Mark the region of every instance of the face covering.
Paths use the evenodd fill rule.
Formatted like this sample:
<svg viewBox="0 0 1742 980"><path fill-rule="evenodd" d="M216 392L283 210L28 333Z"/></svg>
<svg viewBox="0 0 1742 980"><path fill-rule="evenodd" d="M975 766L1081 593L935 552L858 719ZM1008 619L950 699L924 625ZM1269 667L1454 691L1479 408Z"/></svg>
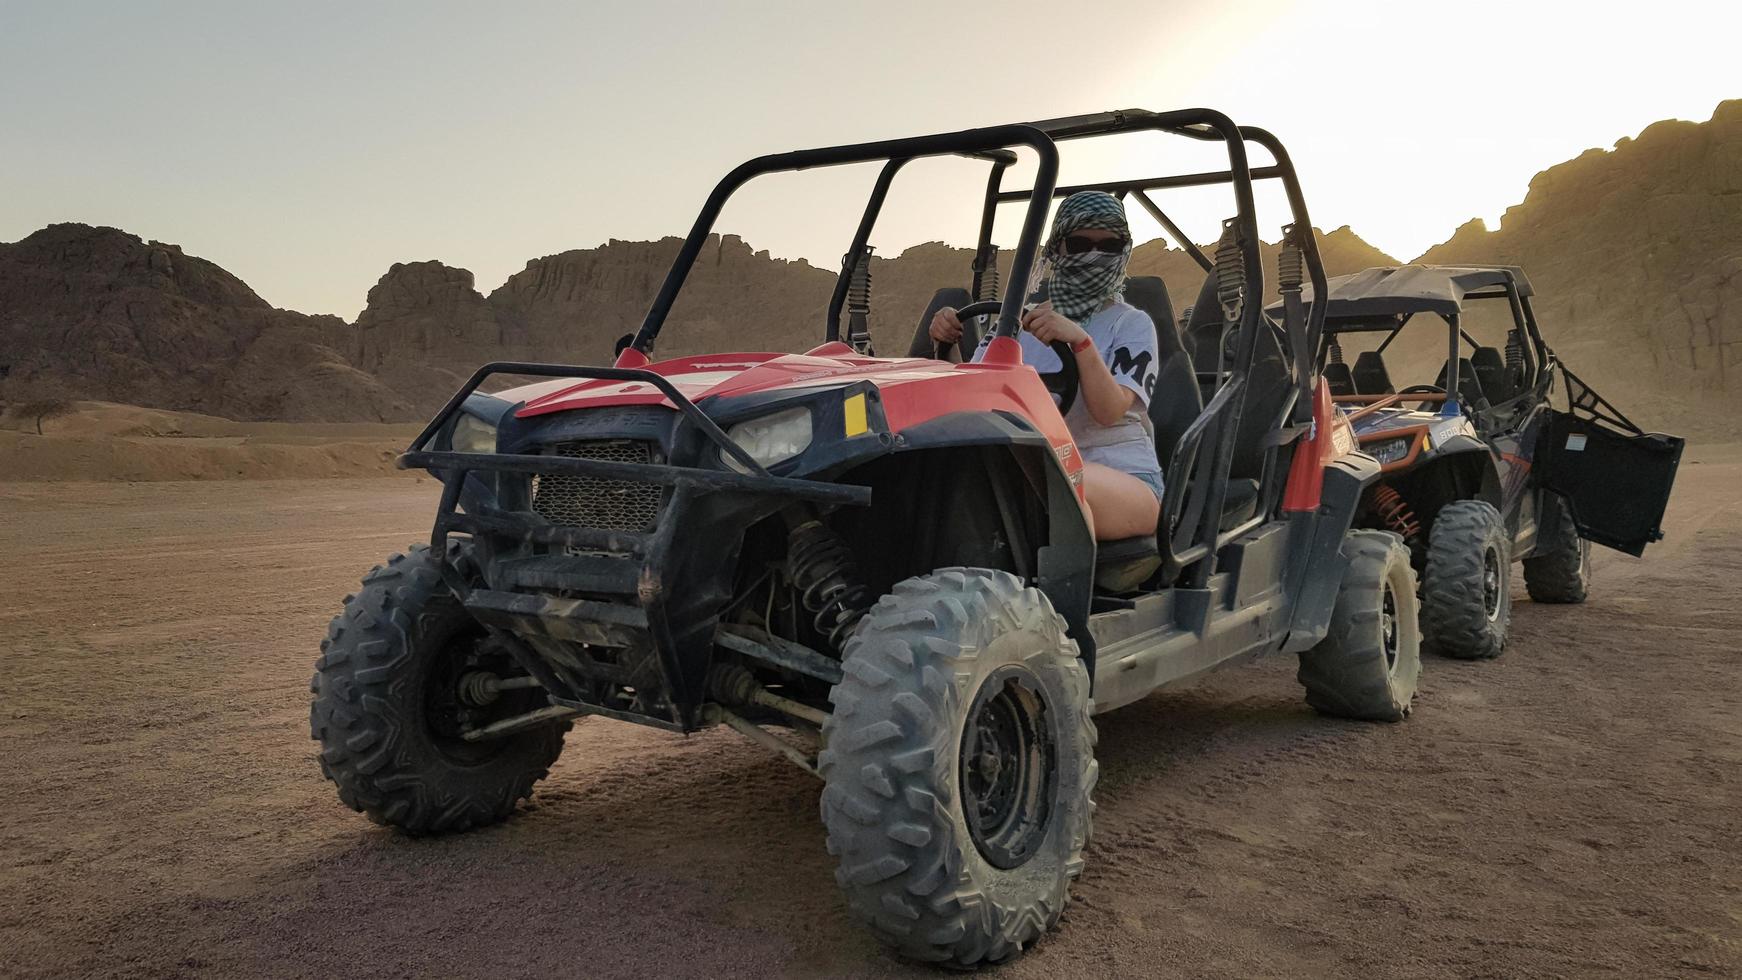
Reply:
<svg viewBox="0 0 1742 980"><path fill-rule="evenodd" d="M1130 233L1122 204L1110 194L1097 191L1083 191L1070 196L1058 207L1046 248L1049 265L1049 296L1053 309L1073 321L1083 323L1110 298L1122 291L1131 251ZM1066 237L1084 229L1098 229L1116 232L1126 240L1124 249L1117 255L1093 250L1073 255L1064 253L1063 242Z"/></svg>

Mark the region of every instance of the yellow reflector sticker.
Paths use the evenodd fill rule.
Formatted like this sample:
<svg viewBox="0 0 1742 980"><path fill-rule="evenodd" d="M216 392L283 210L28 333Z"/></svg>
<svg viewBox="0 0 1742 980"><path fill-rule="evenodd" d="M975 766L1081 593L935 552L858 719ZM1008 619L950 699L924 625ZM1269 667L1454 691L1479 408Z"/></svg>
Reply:
<svg viewBox="0 0 1742 980"><path fill-rule="evenodd" d="M866 400L865 395L861 393L853 396L846 400L843 406L846 438L865 434L868 430Z"/></svg>

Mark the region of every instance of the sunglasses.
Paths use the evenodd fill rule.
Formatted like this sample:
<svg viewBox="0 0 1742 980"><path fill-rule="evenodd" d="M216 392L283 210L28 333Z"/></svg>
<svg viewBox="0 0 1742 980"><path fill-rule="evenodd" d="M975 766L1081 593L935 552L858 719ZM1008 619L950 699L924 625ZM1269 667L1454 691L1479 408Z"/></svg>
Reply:
<svg viewBox="0 0 1742 980"><path fill-rule="evenodd" d="M1122 237L1096 239L1078 235L1066 236L1062 242L1064 254L1077 255L1092 251L1097 251L1109 254L1120 254L1130 242Z"/></svg>

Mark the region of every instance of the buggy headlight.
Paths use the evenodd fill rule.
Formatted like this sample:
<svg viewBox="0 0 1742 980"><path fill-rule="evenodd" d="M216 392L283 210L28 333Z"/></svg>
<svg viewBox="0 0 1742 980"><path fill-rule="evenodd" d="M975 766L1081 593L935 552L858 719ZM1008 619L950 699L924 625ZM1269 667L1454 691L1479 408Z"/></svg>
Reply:
<svg viewBox="0 0 1742 980"><path fill-rule="evenodd" d="M1362 447L1363 451L1372 456L1384 466L1402 460L1408 456L1413 437L1402 437L1387 440L1372 442Z"/></svg>
<svg viewBox="0 0 1742 980"><path fill-rule="evenodd" d="M728 437L764 468L791 458L804 451L812 442L812 423L810 410L804 406L774 413L737 424L727 431ZM723 460L730 469L740 473L748 473L749 469L728 453L721 453Z"/></svg>
<svg viewBox="0 0 1742 980"><path fill-rule="evenodd" d="M450 440L450 445L453 451L465 453L494 453L497 447L498 429L473 415L461 413L455 423Z"/></svg>

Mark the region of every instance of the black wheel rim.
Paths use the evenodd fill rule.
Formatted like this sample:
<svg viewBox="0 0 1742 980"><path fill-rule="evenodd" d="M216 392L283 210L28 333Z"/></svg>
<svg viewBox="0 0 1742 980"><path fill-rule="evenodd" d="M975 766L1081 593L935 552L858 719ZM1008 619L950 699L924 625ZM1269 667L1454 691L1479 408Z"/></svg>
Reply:
<svg viewBox="0 0 1742 980"><path fill-rule="evenodd" d="M1054 723L1038 678L1025 668L1013 665L998 669L983 682L970 707L959 750L959 768L962 805L970 835L978 851L990 863L1004 870L1024 865L1044 840L1056 793L1056 742Z"/></svg>
<svg viewBox="0 0 1742 980"><path fill-rule="evenodd" d="M1501 605L1503 579L1500 561L1497 550L1490 547L1483 552L1483 583L1484 607L1488 618L1491 622L1497 620Z"/></svg>
<svg viewBox="0 0 1742 980"><path fill-rule="evenodd" d="M1394 673L1398 662L1399 647L1397 607L1395 594L1389 582L1383 587L1381 611L1382 648L1385 656L1388 675Z"/></svg>
<svg viewBox="0 0 1742 980"><path fill-rule="evenodd" d="M480 680L485 677L503 679L522 674L509 654L483 635L463 632L452 636L431 659L425 678L423 703L425 730L438 751L458 765L476 765L491 760L513 741L512 737L469 741L464 733L540 707L547 702L539 689L506 690L491 696L481 694Z"/></svg>

